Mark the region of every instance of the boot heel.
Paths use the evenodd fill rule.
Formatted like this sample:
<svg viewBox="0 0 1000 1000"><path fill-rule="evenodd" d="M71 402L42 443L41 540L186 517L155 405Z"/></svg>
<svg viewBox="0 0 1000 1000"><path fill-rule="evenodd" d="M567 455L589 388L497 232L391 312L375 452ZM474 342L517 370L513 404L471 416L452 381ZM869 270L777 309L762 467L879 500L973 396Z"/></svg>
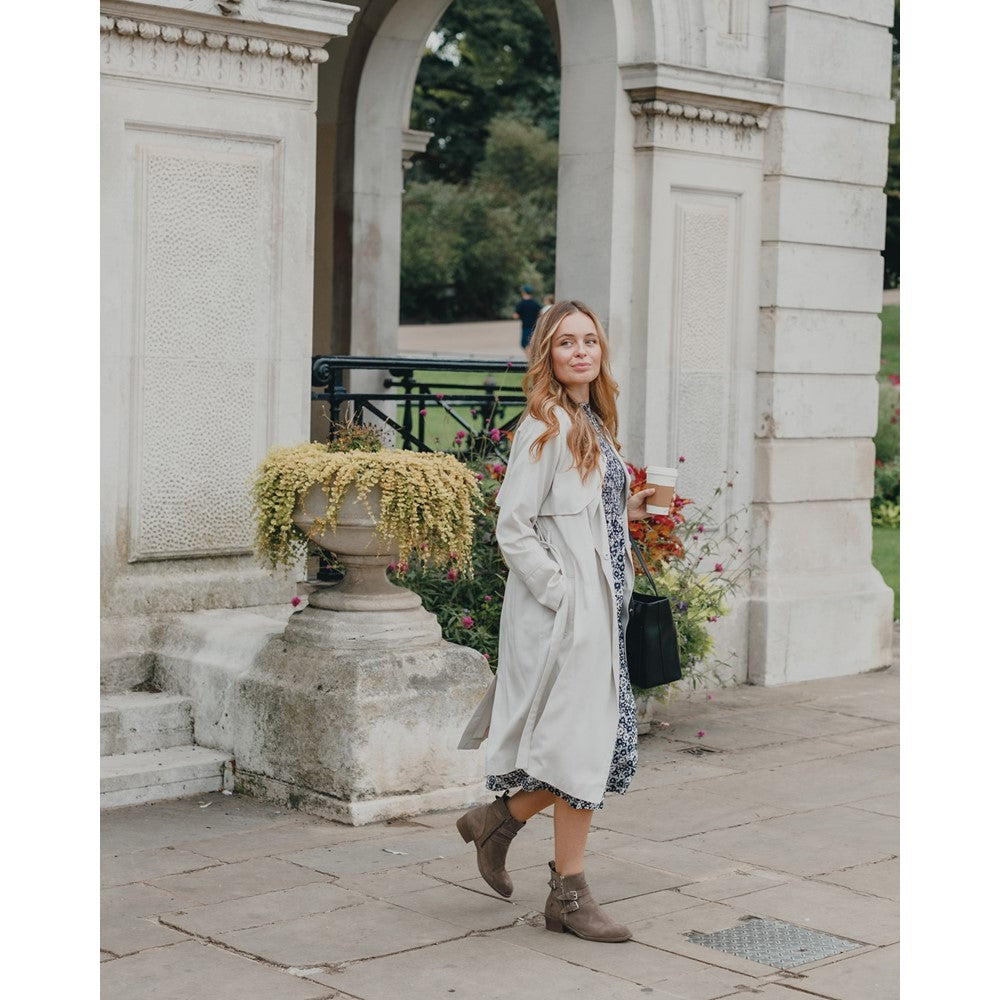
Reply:
<svg viewBox="0 0 1000 1000"><path fill-rule="evenodd" d="M550 931L559 932L565 932L568 930L563 923L557 919L545 915L545 928Z"/></svg>
<svg viewBox="0 0 1000 1000"><path fill-rule="evenodd" d="M474 839L474 833L468 820L467 816L462 816L456 823L457 828L464 841L468 843Z"/></svg>

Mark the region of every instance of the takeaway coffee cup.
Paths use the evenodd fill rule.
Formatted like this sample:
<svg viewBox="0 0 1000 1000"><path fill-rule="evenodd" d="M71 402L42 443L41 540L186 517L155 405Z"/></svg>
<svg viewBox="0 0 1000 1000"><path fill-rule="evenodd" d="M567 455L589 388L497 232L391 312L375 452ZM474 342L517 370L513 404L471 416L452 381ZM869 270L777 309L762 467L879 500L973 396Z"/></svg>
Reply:
<svg viewBox="0 0 1000 1000"><path fill-rule="evenodd" d="M646 470L646 486L652 488L656 488L656 492L647 499L646 508L649 513L656 515L665 515L670 513L671 504L674 496L678 470L674 468L648 466Z"/></svg>

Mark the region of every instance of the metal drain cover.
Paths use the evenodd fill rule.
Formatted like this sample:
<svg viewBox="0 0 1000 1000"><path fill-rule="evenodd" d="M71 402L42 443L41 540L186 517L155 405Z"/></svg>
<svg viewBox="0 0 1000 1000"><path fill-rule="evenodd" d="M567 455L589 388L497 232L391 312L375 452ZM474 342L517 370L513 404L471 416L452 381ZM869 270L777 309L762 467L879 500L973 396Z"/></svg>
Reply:
<svg viewBox="0 0 1000 1000"><path fill-rule="evenodd" d="M706 934L693 932L686 935L692 942L739 957L778 968L786 969L816 961L860 947L860 944L820 932L773 920L751 918L732 928Z"/></svg>

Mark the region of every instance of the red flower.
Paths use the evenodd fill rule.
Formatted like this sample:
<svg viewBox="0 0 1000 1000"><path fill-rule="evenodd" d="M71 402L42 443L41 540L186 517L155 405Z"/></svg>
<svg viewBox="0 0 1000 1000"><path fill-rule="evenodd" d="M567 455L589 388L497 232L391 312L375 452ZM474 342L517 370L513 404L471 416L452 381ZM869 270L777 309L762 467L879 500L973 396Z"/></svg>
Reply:
<svg viewBox="0 0 1000 1000"><path fill-rule="evenodd" d="M680 463L681 463L685 462L685 458L682 454L682 456L679 456L678 461Z"/></svg>
<svg viewBox="0 0 1000 1000"><path fill-rule="evenodd" d="M291 605L294 607L298 607L302 602L300 597L296 595L291 600Z"/></svg>
<svg viewBox="0 0 1000 1000"><path fill-rule="evenodd" d="M706 731L702 730L698 730L697 734L696 734L698 738L702 738L706 735Z"/></svg>
<svg viewBox="0 0 1000 1000"><path fill-rule="evenodd" d="M715 572L719 573L723 572L723 565L720 563L716 563L714 569Z"/></svg>
<svg viewBox="0 0 1000 1000"><path fill-rule="evenodd" d="M474 621L471 616L466 615L461 620L462 625L466 628L470 628L474 625Z"/></svg>

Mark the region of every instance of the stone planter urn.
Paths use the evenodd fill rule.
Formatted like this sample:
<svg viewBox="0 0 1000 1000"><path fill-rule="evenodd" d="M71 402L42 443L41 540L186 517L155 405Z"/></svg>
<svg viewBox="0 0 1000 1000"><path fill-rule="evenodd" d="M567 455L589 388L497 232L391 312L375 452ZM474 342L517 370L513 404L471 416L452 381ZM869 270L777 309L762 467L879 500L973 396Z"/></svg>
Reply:
<svg viewBox="0 0 1000 1000"><path fill-rule="evenodd" d="M379 491L376 487L367 496L367 508L353 488L347 493L337 514L336 527L318 532L313 530L317 520L325 516L328 503L328 494L323 484L318 484L307 490L294 515L294 523L318 545L337 556L345 571L344 579L334 586L317 589L309 597L309 606L326 610L347 611L401 611L421 607L421 600L417 594L388 580L385 570L400 557L398 547L377 532L375 526L380 513Z"/></svg>

